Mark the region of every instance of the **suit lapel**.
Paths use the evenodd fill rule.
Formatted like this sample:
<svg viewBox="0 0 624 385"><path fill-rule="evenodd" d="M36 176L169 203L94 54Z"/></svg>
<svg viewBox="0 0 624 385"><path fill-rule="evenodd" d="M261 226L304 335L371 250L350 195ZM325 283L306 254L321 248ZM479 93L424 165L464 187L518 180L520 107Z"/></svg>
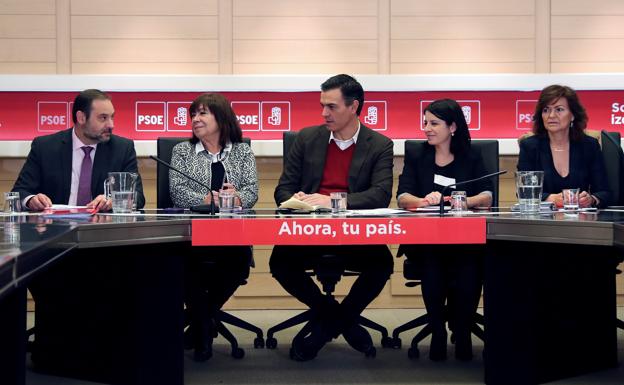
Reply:
<svg viewBox="0 0 624 385"><path fill-rule="evenodd" d="M349 170L348 183L350 191L357 191L357 179L361 169L363 166L368 156L371 146L371 133L369 129L363 125L361 125L359 134L353 155Z"/></svg>
<svg viewBox="0 0 624 385"><path fill-rule="evenodd" d="M429 148L425 143L422 143L423 150L422 155L422 163L420 161L417 161L417 165L421 164L425 167L419 167L419 173L420 179L418 183L423 186L427 186L424 191L424 195L423 196L434 190L435 186L434 182L435 156L435 152L433 148Z"/></svg>
<svg viewBox="0 0 624 385"><path fill-rule="evenodd" d="M103 190L103 182L107 176L108 163L111 161L110 153L111 153L110 145L110 141L106 143L99 143L96 149L92 171L91 188L93 199L98 195L98 192Z"/></svg>
<svg viewBox="0 0 624 385"><path fill-rule="evenodd" d="M322 179L326 160L329 137L329 130L322 125L317 134L307 148L310 151L314 152L310 158L312 163L311 174L310 180L315 184L311 187L311 191L318 191Z"/></svg>
<svg viewBox="0 0 624 385"><path fill-rule="evenodd" d="M71 189L72 165L73 152L72 137L73 128L66 131L61 140L60 157L60 166L62 178L61 183L62 188L61 193L62 202L68 202ZM53 162L55 160L49 160Z"/></svg>

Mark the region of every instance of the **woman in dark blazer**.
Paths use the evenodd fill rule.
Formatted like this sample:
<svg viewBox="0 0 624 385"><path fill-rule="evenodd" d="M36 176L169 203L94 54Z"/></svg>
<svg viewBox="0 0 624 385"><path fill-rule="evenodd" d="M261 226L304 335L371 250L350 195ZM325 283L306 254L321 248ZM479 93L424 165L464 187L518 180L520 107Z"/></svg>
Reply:
<svg viewBox="0 0 624 385"><path fill-rule="evenodd" d="M438 246L402 245L398 255L406 254L407 258L418 264L422 270L422 292L432 332L429 358L436 361L446 359L447 340L445 306L449 307L449 316L453 321L453 332L456 338L455 357L461 360L472 360L471 330L479 300L482 285L479 247L464 247L460 249L449 245ZM443 99L432 102L424 111L424 129L427 139L418 155L406 153L403 172L399 179L397 198L399 207L410 208L437 206L440 202L442 189L446 186L486 174L481 154L470 146L470 134L461 108L455 100ZM468 207L490 207L492 200L493 185L490 179L465 185Z"/></svg>
<svg viewBox="0 0 624 385"><path fill-rule="evenodd" d="M553 202L559 206L563 206L562 189L569 188L580 188L579 205L583 207L607 207L610 203L612 194L609 190L605 167L598 141L584 133L588 119L586 112L574 90L567 86L551 85L542 90L535 111L533 129L535 135L521 140L518 167L518 171L544 171L544 177L542 195L543 200Z"/></svg>

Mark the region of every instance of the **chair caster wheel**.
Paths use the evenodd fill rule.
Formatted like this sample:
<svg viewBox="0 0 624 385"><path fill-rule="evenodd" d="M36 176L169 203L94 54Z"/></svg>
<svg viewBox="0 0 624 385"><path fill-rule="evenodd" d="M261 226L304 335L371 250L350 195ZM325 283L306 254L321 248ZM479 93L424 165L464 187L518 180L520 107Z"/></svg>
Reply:
<svg viewBox="0 0 624 385"><path fill-rule="evenodd" d="M410 347L408 350L408 358L411 359L418 359L419 357L419 349L416 347Z"/></svg>
<svg viewBox="0 0 624 385"><path fill-rule="evenodd" d="M393 340L391 337L387 336L381 339L381 346L384 348L393 348L394 346Z"/></svg>
<svg viewBox="0 0 624 385"><path fill-rule="evenodd" d="M270 337L266 339L266 345L265 345L267 349L275 349L277 346L277 341L274 337Z"/></svg>
<svg viewBox="0 0 624 385"><path fill-rule="evenodd" d="M392 343L391 347L395 349L401 349L402 345L402 341L401 338L397 337L396 337L392 339Z"/></svg>
<svg viewBox="0 0 624 385"><path fill-rule="evenodd" d="M372 347L365 352L365 357L368 358L375 358L376 356L376 348L374 347Z"/></svg>
<svg viewBox="0 0 624 385"><path fill-rule="evenodd" d="M236 359L241 359L245 356L245 352L243 349L239 348L236 348L232 350L231 356Z"/></svg>
<svg viewBox="0 0 624 385"><path fill-rule="evenodd" d="M263 338L261 337L256 337L254 340L254 348L258 349L260 348L264 348L265 346L265 342Z"/></svg>

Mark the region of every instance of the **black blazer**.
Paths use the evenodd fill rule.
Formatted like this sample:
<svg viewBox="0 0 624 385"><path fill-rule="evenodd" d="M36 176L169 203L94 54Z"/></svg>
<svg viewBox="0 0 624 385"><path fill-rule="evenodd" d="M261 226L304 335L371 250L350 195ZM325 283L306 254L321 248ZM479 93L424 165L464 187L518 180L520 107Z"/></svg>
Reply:
<svg viewBox="0 0 624 385"><path fill-rule="evenodd" d="M399 178L399 184L397 193L397 197L403 193L408 193L421 198L425 196L436 189L434 183L435 153L435 148L427 143L423 142L418 144L423 147L418 152L419 156L411 152L405 154L404 165L403 171ZM455 156L454 160L457 174L453 176L457 182L463 181L479 177L487 174L480 151L473 148L466 154ZM463 186L458 189L466 191L468 196L473 196L485 191L489 191L493 192L494 189L491 178Z"/></svg>
<svg viewBox="0 0 624 385"><path fill-rule="evenodd" d="M28 196L40 193L47 195L55 204L66 204L69 199L71 184L72 160L72 129L36 138L32 142L30 152L12 190L19 192L22 200ZM96 150L93 165L91 188L94 197L103 194L103 184L109 172L133 172L138 174L136 155L133 141L116 135L111 135L111 139L105 143L99 143ZM146 204L140 174L137 183L137 208L141 208Z"/></svg>
<svg viewBox="0 0 624 385"><path fill-rule="evenodd" d="M349 170L347 204L349 209L367 209L385 207L389 205L392 194L393 142L388 138L366 127L362 124ZM274 194L275 201L278 205L300 191L310 194L318 192L322 180L330 134L326 126L314 126L302 129L298 134L286 158L284 169Z"/></svg>
<svg viewBox="0 0 624 385"><path fill-rule="evenodd" d="M518 167L518 171L544 171L544 177L542 195L543 200L550 194L560 193L565 188L579 188L583 191L589 192L600 200L599 207L605 207L610 204L612 195L609 188L605 166L598 141L590 136L584 135L580 141L570 141L569 175L563 179L557 172L553 162L548 135L534 135L520 141L520 149Z"/></svg>

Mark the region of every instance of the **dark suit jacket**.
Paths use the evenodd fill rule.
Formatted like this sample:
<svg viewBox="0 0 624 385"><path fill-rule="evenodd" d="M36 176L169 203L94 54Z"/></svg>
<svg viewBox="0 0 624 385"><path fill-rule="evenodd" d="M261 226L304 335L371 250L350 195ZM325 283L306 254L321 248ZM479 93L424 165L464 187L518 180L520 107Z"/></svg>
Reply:
<svg viewBox="0 0 624 385"><path fill-rule="evenodd" d="M403 171L399 178L399 183L397 196L403 193L408 193L422 198L436 189L434 183L435 152L435 148L423 142L418 154L410 153L405 154L404 166ZM454 160L457 174L453 176L447 174L447 177L454 177L457 183L463 181L479 177L487 174L481 154L477 149L471 148L470 152L461 156L456 156ZM468 196L473 196L485 191L494 191L491 178L463 186L457 189L465 191Z"/></svg>
<svg viewBox="0 0 624 385"><path fill-rule="evenodd" d="M542 198L544 199L550 194L560 193L565 188L579 188L583 191L588 191L600 200L600 207L606 207L611 203L611 197L603 157L597 140L586 135L579 141L570 141L569 175L563 179L555 169L550 148L548 135L535 135L522 140L519 145L520 149L518 165L518 171L544 171L543 192Z"/></svg>
<svg viewBox="0 0 624 385"><path fill-rule="evenodd" d="M72 163L72 128L56 133L36 138L32 141L30 152L12 190L19 192L22 200L28 196L40 193L46 194L56 204L67 204L70 195ZM103 194L103 184L108 172L133 172L138 174L136 155L133 141L112 134L110 141L106 143L99 143L96 150L93 165L91 188L94 197ZM137 208L141 208L146 204L140 174L137 183Z"/></svg>
<svg viewBox="0 0 624 385"><path fill-rule="evenodd" d="M416 153L406 152L403 171L399 178L397 197L403 193L408 193L421 198L433 191L442 191L434 183L435 153L435 147L424 142L419 144L420 148ZM481 245L403 245L398 246L397 258L405 254L412 262L412 269L417 270L416 275L423 275L423 256L430 255L455 255L460 254L464 256L482 254ZM473 147L467 154L456 156L454 160L456 175L445 175L449 177L454 177L457 182L473 179L487 174L480 151ZM461 186L457 190L466 191L467 196L473 196L485 191L495 192L492 179L485 180Z"/></svg>
<svg viewBox="0 0 624 385"><path fill-rule="evenodd" d="M365 209L387 207L391 200L393 177L392 173L393 163L393 144L390 139L366 127L362 124L349 170L347 204L349 209ZM302 129L298 134L287 156L285 166L274 194L275 201L278 205L289 198L295 193L302 191L309 194L318 192L323 174L330 134L326 126L314 126Z"/></svg>

